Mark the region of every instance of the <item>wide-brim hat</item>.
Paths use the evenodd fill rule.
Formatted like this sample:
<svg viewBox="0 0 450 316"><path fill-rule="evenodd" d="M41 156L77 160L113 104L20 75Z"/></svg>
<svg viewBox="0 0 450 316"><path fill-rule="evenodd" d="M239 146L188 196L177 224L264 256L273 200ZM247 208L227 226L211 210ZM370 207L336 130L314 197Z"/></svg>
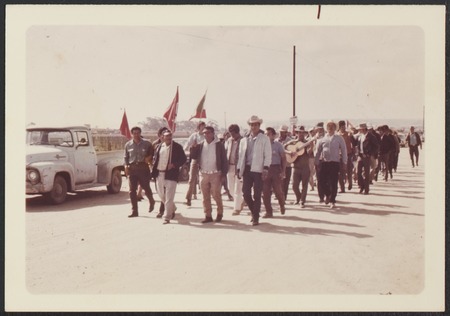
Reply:
<svg viewBox="0 0 450 316"><path fill-rule="evenodd" d="M289 131L289 127L286 125L281 125L278 130L278 132L287 132Z"/></svg>
<svg viewBox="0 0 450 316"><path fill-rule="evenodd" d="M161 134L165 136L166 135L172 135L172 131L169 129L167 129Z"/></svg>
<svg viewBox="0 0 450 316"><path fill-rule="evenodd" d="M368 128L366 123L360 123L358 127L358 129L367 129Z"/></svg>
<svg viewBox="0 0 450 316"><path fill-rule="evenodd" d="M322 128L323 130L324 126L324 123L322 122L320 122L316 124L315 128L318 129Z"/></svg>
<svg viewBox="0 0 450 316"><path fill-rule="evenodd" d="M307 131L306 131L304 126L300 126L295 128L295 132L300 132L307 133Z"/></svg>
<svg viewBox="0 0 450 316"><path fill-rule="evenodd" d="M334 120L329 120L328 122L327 120L326 126L330 125L330 124L334 125L334 126L337 130L337 126L336 122L332 121Z"/></svg>
<svg viewBox="0 0 450 316"><path fill-rule="evenodd" d="M263 120L258 117L259 116L254 115L249 119L248 119L247 123L249 124L256 123L262 124Z"/></svg>
<svg viewBox="0 0 450 316"><path fill-rule="evenodd" d="M373 129L373 125L370 123L368 123L366 124L368 129Z"/></svg>

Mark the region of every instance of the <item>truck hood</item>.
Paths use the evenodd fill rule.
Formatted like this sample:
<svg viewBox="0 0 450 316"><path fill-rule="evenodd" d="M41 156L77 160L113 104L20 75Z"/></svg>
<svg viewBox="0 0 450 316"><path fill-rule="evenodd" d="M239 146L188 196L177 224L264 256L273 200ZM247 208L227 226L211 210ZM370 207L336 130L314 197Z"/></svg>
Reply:
<svg viewBox="0 0 450 316"><path fill-rule="evenodd" d="M53 147L37 145L26 145L26 164L28 165L35 162L54 161L68 161L68 154L60 149Z"/></svg>

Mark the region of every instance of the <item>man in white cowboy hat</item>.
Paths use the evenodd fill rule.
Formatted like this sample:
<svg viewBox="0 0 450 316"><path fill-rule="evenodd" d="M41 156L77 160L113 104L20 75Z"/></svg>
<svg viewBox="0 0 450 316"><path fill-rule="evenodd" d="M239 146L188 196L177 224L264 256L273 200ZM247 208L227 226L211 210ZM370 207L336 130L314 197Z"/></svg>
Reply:
<svg viewBox="0 0 450 316"><path fill-rule="evenodd" d="M321 162L320 182L323 187L323 192L325 196L325 202L326 204L330 203L330 208L334 208L335 206L338 187L338 183L341 158L343 163L347 165L347 148L344 139L336 133L337 127L336 122L329 120L326 125L327 133L317 144L316 165L319 165L319 160L323 160Z"/></svg>
<svg viewBox="0 0 450 316"><path fill-rule="evenodd" d="M260 127L263 120L254 114L248 121L250 127L250 131L249 135L243 138L240 143L239 149L238 170L239 178L243 178L243 193L244 199L252 214L252 222L254 226L259 224L259 220L261 205L261 198L263 186L263 180L267 177L269 168L271 164L272 153L270 139L265 135L260 132ZM253 189L253 196L252 193L252 187Z"/></svg>
<svg viewBox="0 0 450 316"><path fill-rule="evenodd" d="M287 144L289 142L294 139L293 137L289 136L289 127L286 125L281 125L279 129L278 128L279 137L275 139L275 141L280 142L283 146ZM292 173L292 165L288 163L286 166L285 173L285 177L282 182L282 188L284 195L284 200L286 201L290 181Z"/></svg>

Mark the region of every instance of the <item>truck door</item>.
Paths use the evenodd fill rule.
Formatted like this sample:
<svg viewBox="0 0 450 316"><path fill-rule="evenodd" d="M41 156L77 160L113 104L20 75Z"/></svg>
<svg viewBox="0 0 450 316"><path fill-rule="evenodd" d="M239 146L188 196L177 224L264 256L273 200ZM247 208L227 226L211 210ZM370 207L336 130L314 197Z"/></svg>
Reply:
<svg viewBox="0 0 450 316"><path fill-rule="evenodd" d="M85 131L75 131L74 135L75 141L74 163L75 179L75 184L90 183L96 181L97 175L97 159L93 144L90 141L89 134Z"/></svg>

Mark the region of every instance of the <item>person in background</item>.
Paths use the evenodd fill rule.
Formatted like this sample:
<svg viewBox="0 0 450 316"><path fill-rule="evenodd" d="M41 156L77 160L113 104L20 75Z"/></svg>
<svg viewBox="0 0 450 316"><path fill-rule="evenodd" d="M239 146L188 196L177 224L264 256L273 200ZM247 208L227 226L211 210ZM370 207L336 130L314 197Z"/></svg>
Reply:
<svg viewBox="0 0 450 316"><path fill-rule="evenodd" d="M192 194L196 195L196 188L198 181L199 169L197 160L191 158L190 164L189 179L189 185L188 190L186 194L186 205L191 206ZM184 148L185 151L190 151L190 157L192 157L191 152L199 143L203 142L204 138L203 131L206 125L204 122L200 121L197 125L197 130L195 133L191 134Z"/></svg>
<svg viewBox="0 0 450 316"><path fill-rule="evenodd" d="M158 130L157 134L158 138L152 143L155 153L159 144L160 145L164 140L164 138L163 133L168 130L170 130L166 127L162 127ZM164 214L165 208L163 201L160 202L159 213L157 214L157 218L162 218ZM172 214L175 215L175 213Z"/></svg>
<svg viewBox="0 0 450 316"><path fill-rule="evenodd" d="M311 150L309 154L309 165L310 173L309 182L311 189L309 190L314 191L315 187L316 179L315 180L316 175L315 164L315 159L314 155L315 147L315 141L313 141L311 146ZM308 139L312 139L316 134L315 128L313 127L308 130L309 135Z"/></svg>
<svg viewBox="0 0 450 316"><path fill-rule="evenodd" d="M316 146L315 147L314 158L315 156L315 165L317 184L317 188L319 199L319 203L324 203L324 197L323 186L321 183L322 179L320 173L321 175L322 165L322 159L319 159L318 164L316 159L317 151L317 145L321 139L325 136L324 127L323 129L324 122L320 122L316 125L315 129L317 138L315 142Z"/></svg>
<svg viewBox="0 0 450 316"><path fill-rule="evenodd" d="M383 170L382 168L383 176L384 181L388 181L388 174L390 174L392 180L392 175L391 156L395 151L395 143L393 138L389 132L389 128L386 124L380 127L382 132L380 144L379 155L380 164L383 164Z"/></svg>
<svg viewBox="0 0 450 316"><path fill-rule="evenodd" d="M137 190L138 184L142 187L150 203L149 212L152 212L154 208L155 202L150 186L150 181L151 177L149 165L151 157L152 157L154 152L151 143L143 139L141 136L142 129L136 126L131 129L132 139L125 144L124 166L125 170L125 174L129 180L129 194L132 206L132 212L129 217L138 217L138 209Z"/></svg>
<svg viewBox="0 0 450 316"><path fill-rule="evenodd" d="M252 225L254 226L259 224L259 220L261 204L261 197L263 185L263 181L267 178L272 156L271 145L270 140L267 136L260 132L260 127L263 121L260 117L253 115L247 122L250 127L250 131L249 135L241 140L239 149L238 170L239 178L243 178L243 197L252 214Z"/></svg>
<svg viewBox="0 0 450 316"><path fill-rule="evenodd" d="M370 173L371 161L373 156L378 155L379 149L379 144L375 136L371 133L368 130L366 123L361 123L359 126L359 133L356 135L357 139L356 150L358 158L357 161L357 169L358 185L360 189L359 193L369 194L370 177Z"/></svg>
<svg viewBox="0 0 450 316"><path fill-rule="evenodd" d="M279 136L276 140L276 141L281 143L284 147L285 144L289 142L294 138L289 135L289 127L286 125L281 125L279 129L278 130ZM284 194L284 198L285 202L287 199L287 195L291 178L292 172L292 168L291 164L287 164L286 167L285 173L286 173L285 177L283 180L282 185L282 189Z"/></svg>
<svg viewBox="0 0 450 316"><path fill-rule="evenodd" d="M206 126L203 130L205 140L193 149L192 154L194 158L198 161L201 178L200 182L202 193L205 218L201 223L208 223L213 221L212 214L211 195L217 204L217 216L215 220L216 222L220 222L223 217L223 204L221 192L222 179L226 177L228 170L228 164L224 144L219 139L215 137L214 128L210 126Z"/></svg>
<svg viewBox="0 0 450 316"><path fill-rule="evenodd" d="M180 168L186 163L187 158L182 146L172 140L172 133L169 129L163 132L163 142L158 147L154 156L154 164L152 172L152 177L156 179L158 193L162 202L164 203L165 207L164 224L169 224L176 209L176 206L174 200L176 189L179 177Z"/></svg>
<svg viewBox="0 0 450 316"><path fill-rule="evenodd" d="M310 177L310 168L309 164L310 156L313 155L313 147L314 145L312 141L295 160L293 163L293 183L292 187L296 197L296 201L295 204L300 204L301 202L301 207L304 208L308 189L308 184ZM297 139L290 142L285 145L286 146L293 144L303 144L307 142L305 137L307 134L303 125L295 129ZM296 152L288 153L295 158ZM300 181L302 184L302 189L300 192Z"/></svg>
<svg viewBox="0 0 450 316"><path fill-rule="evenodd" d="M272 155L271 164L269 168L267 177L263 180L263 200L265 207L265 213L262 218L273 218L273 211L271 203L272 190L274 192L279 204L281 214L285 214L285 205L284 194L282 190L282 181L285 177L286 161L286 155L283 146L280 142L275 142L276 132L272 127L266 128L266 134L270 140Z"/></svg>
<svg viewBox="0 0 450 316"><path fill-rule="evenodd" d="M373 180L377 181L378 177L378 173L380 169L379 165L379 151L376 153L371 155L370 164L370 184L373 184ZM369 133L374 136L377 142L378 146L377 145L378 150L379 150L381 138L381 133L378 128L374 129L372 124L368 123L366 124Z"/></svg>
<svg viewBox="0 0 450 316"><path fill-rule="evenodd" d="M330 204L330 209L335 207L337 193L339 174L341 159L344 164L347 164L347 151L345 142L341 135L336 134L337 124L331 120L326 123L327 133L317 144L316 165L318 165L320 160L322 165L320 175L321 180L320 182L323 188L323 192L325 196L325 204Z"/></svg>
<svg viewBox="0 0 450 316"><path fill-rule="evenodd" d="M229 190L227 177L222 177L222 186L224 190L225 191L221 194L223 195L227 195L229 201L233 201L233 198L231 194L230 195L230 190ZM219 133L218 135L217 133L217 137L220 142L225 145L226 140L230 137L225 135L229 133L227 133L221 134L223 133Z"/></svg>
<svg viewBox="0 0 450 316"><path fill-rule="evenodd" d="M338 129L339 127L338 133L344 140L346 145L347 151L347 164L344 164L341 158L341 165L339 179L340 193L345 193L345 182L349 183L348 184L348 190L352 189L353 162L353 156L354 156L352 136L350 134L346 129L346 122L342 120L338 122Z"/></svg>
<svg viewBox="0 0 450 316"><path fill-rule="evenodd" d="M408 134L406 138L406 142L409 148L409 152L412 165L413 169L416 166L414 165L418 166L419 156L419 146L422 151L422 142L420 136L415 130L414 126L410 126L410 131ZM415 161L414 163L414 159L415 157Z"/></svg>
<svg viewBox="0 0 450 316"><path fill-rule="evenodd" d="M230 134L230 138L226 141L225 146L227 153L228 164L229 164L227 176L228 185L231 192L229 193L233 196L234 204L234 209L232 215L239 215L243 207L243 203L242 182L239 178L238 180L237 167L239 150L240 142L242 139L239 126L235 124L231 124L228 128Z"/></svg>
<svg viewBox="0 0 450 316"><path fill-rule="evenodd" d="M391 129L391 134L393 135L395 144L395 149L396 147L394 154L392 158L392 166L395 173L397 170L399 156L400 150L400 145L401 139L400 139L396 130Z"/></svg>

